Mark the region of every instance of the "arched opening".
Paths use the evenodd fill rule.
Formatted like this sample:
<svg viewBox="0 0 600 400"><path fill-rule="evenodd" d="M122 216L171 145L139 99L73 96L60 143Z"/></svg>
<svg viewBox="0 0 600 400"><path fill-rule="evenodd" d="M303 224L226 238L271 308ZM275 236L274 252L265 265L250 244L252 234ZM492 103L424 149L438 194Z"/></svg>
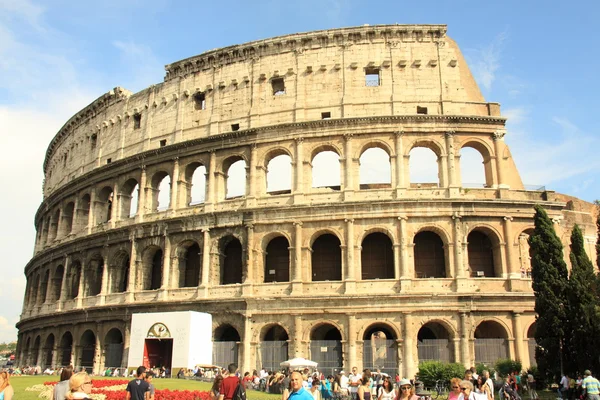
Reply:
<svg viewBox="0 0 600 400"><path fill-rule="evenodd" d="M201 250L198 244L194 242L190 245L184 251L183 257L179 259L179 264L180 268L179 275L179 287L195 287L199 286L201 269Z"/></svg>
<svg viewBox="0 0 600 400"><path fill-rule="evenodd" d="M280 363L288 359L288 342L289 338L285 329L279 325L273 325L264 332L260 346L260 352L261 358L259 365L271 371L281 370Z"/></svg>
<svg viewBox="0 0 600 400"><path fill-rule="evenodd" d="M422 326L417 335L418 343L418 358L419 362L428 361L440 361L445 363L454 362L454 345L449 332L443 325L437 322L428 322Z"/></svg>
<svg viewBox="0 0 600 400"><path fill-rule="evenodd" d="M476 188L491 187L491 176L487 180L486 173L486 164L484 158L478 149L468 146L464 146L460 152L460 166L462 187L469 188Z"/></svg>
<svg viewBox="0 0 600 400"><path fill-rule="evenodd" d="M74 214L74 202L69 202L64 208L62 218L63 224L60 230L59 236L62 237L66 236L70 234L73 228Z"/></svg>
<svg viewBox="0 0 600 400"><path fill-rule="evenodd" d="M90 260L89 265L89 271L88 296L95 296L101 294L104 265L104 259L98 255Z"/></svg>
<svg viewBox="0 0 600 400"><path fill-rule="evenodd" d="M364 151L359 158L360 189L370 189L389 188L391 185L391 173L390 156L386 151L378 147L372 147Z"/></svg>
<svg viewBox="0 0 600 400"><path fill-rule="evenodd" d="M438 157L434 151L425 147L414 147L409 154L410 187L414 188L423 187L423 188L440 186L440 170L438 161Z"/></svg>
<svg viewBox="0 0 600 400"><path fill-rule="evenodd" d="M431 231L421 231L415 235L413 242L414 244L414 252L415 274L416 278L446 278L446 274L445 257L443 241L437 234Z"/></svg>
<svg viewBox="0 0 600 400"><path fill-rule="evenodd" d="M39 274L37 274L34 279L33 281L33 285L31 288L31 304L33 305L37 305L39 296L38 295L40 287L40 283L41 279Z"/></svg>
<svg viewBox="0 0 600 400"><path fill-rule="evenodd" d="M242 283L243 265L243 259L242 257L243 251L241 242L237 238L230 236L221 239L222 250L220 260L221 284L225 285Z"/></svg>
<svg viewBox="0 0 600 400"><path fill-rule="evenodd" d="M53 334L49 334L44 343L43 352L43 357L41 365L42 369L45 369L49 367L53 366L54 362L53 357L53 352L55 339Z"/></svg>
<svg viewBox="0 0 600 400"><path fill-rule="evenodd" d="M467 236L468 246L468 258L471 277L495 277L494 251L491 240L489 238L486 234L478 230L474 230Z"/></svg>
<svg viewBox="0 0 600 400"><path fill-rule="evenodd" d="M156 208L153 208L154 211L164 211L170 208L171 190L171 178L167 173L161 178L156 187ZM160 172L156 175L162 175Z"/></svg>
<svg viewBox="0 0 600 400"><path fill-rule="evenodd" d="M81 348L80 361L80 365L85 368L87 373L92 373L94 360L94 356L96 343L96 337L94 333L90 330L86 330L83 334L80 341Z"/></svg>
<svg viewBox="0 0 600 400"><path fill-rule="evenodd" d="M378 232L374 232L365 237L362 242L361 260L362 280L377 279L394 279L394 262L393 245L391 240L386 234Z"/></svg>
<svg viewBox="0 0 600 400"><path fill-rule="evenodd" d="M226 366L232 363L238 364L238 346L240 342L240 336L237 330L232 326L228 324L225 324L218 327L214 332L213 351L213 364L221 366L222 365Z"/></svg>
<svg viewBox="0 0 600 400"><path fill-rule="evenodd" d="M376 324L369 327L363 334L363 368L367 368L373 371L379 370L392 376L397 372L398 350L397 338L392 329L385 324Z"/></svg>
<svg viewBox="0 0 600 400"><path fill-rule="evenodd" d="M340 190L341 186L340 165L339 156L335 151L326 150L318 153L314 156L311 163L312 167L312 187L315 188L326 187L335 190Z"/></svg>
<svg viewBox="0 0 600 400"><path fill-rule="evenodd" d="M52 279L51 288L52 286L50 301L56 301L60 299L62 288L63 283L64 267L63 265L59 265L55 270Z"/></svg>
<svg viewBox="0 0 600 400"><path fill-rule="evenodd" d="M187 187L187 199L186 204L191 205L201 204L205 202L206 194L206 177L207 171L205 166L196 162L186 166L185 176Z"/></svg>
<svg viewBox="0 0 600 400"><path fill-rule="evenodd" d="M107 222L111 220L112 209L113 205L113 188L106 186L99 192L95 203L94 214L96 220L96 224L102 224Z"/></svg>
<svg viewBox="0 0 600 400"><path fill-rule="evenodd" d="M536 366L537 362L535 356L535 351L537 344L535 338L536 326L536 322L532 323L527 331L528 349L530 366Z"/></svg>
<svg viewBox="0 0 600 400"><path fill-rule="evenodd" d="M162 284L163 256L163 251L159 248L154 254L152 258L151 271L151 278L150 283L149 290L155 290L160 288Z"/></svg>
<svg viewBox="0 0 600 400"><path fill-rule="evenodd" d="M44 273L40 288L40 294L39 303L42 304L46 302L47 298L48 288L49 283L50 285L50 271L46 270Z"/></svg>
<svg viewBox="0 0 600 400"><path fill-rule="evenodd" d="M31 364L31 356L30 352L31 346L31 338L27 338L26 342L22 355L22 359L25 364Z"/></svg>
<svg viewBox="0 0 600 400"><path fill-rule="evenodd" d="M153 290L160 289L162 284L163 254L163 252L161 248L157 246L150 246L143 252L142 261L141 278L140 276L142 290Z"/></svg>
<svg viewBox="0 0 600 400"><path fill-rule="evenodd" d="M531 261L534 255L534 251L532 249L529 244L529 238L533 233L533 229L526 229L520 234L518 239L520 270L522 278L531 278Z"/></svg>
<svg viewBox="0 0 600 400"><path fill-rule="evenodd" d="M124 293L127 289L129 279L130 259L129 254L124 251L120 251L114 256L111 268L110 269L110 280L111 285L110 289L110 293Z"/></svg>
<svg viewBox="0 0 600 400"><path fill-rule="evenodd" d="M265 262L264 282L288 282L290 279L290 266L289 243L286 237L280 236L271 240L266 247Z"/></svg>
<svg viewBox="0 0 600 400"><path fill-rule="evenodd" d="M291 193L292 179L292 174L291 157L286 154L280 154L273 158L267 163L266 176L266 190L268 194L274 195Z"/></svg>
<svg viewBox="0 0 600 400"><path fill-rule="evenodd" d="M137 213L138 209L139 195L139 185L136 179L131 178L126 181L121 190L120 197L120 218L123 219L134 217Z"/></svg>
<svg viewBox="0 0 600 400"><path fill-rule="evenodd" d="M335 235L329 234L323 234L316 239L312 246L312 253L311 257L312 265L312 281L338 281L342 279L342 272L341 245L340 241Z"/></svg>
<svg viewBox="0 0 600 400"><path fill-rule="evenodd" d="M310 356L312 360L318 363L320 371L326 375L335 375L341 371L343 362L342 343L342 337L340 332L335 326L325 323L314 328L310 335Z"/></svg>
<svg viewBox="0 0 600 400"><path fill-rule="evenodd" d="M118 329L114 328L107 332L104 342L104 351L105 357L104 366L105 368L112 367L120 368L122 364L123 347L124 347L122 332Z"/></svg>
<svg viewBox="0 0 600 400"><path fill-rule="evenodd" d="M71 299L75 299L79 294L79 287L81 276L81 265L79 261L74 261L70 269L70 275L69 279L70 285L70 291L68 298Z"/></svg>
<svg viewBox="0 0 600 400"><path fill-rule="evenodd" d="M40 336L37 336L34 342L32 350L32 364L35 365L39 365L40 363L40 359L39 358L40 354L41 340Z"/></svg>
<svg viewBox="0 0 600 400"><path fill-rule="evenodd" d="M75 217L76 225L75 230L79 230L82 228L87 226L89 222L89 215L91 208L90 194L86 194L81 197L79 204L79 207L76 211L76 219Z"/></svg>
<svg viewBox="0 0 600 400"><path fill-rule="evenodd" d="M48 242L50 242L56 239L57 238L59 221L60 219L60 211L58 208L52 215L50 219L49 226L48 238Z"/></svg>
<svg viewBox="0 0 600 400"><path fill-rule="evenodd" d="M229 166L226 170L226 199L241 197L246 194L246 161L236 156L236 158L228 159L225 165L229 164Z"/></svg>
<svg viewBox="0 0 600 400"><path fill-rule="evenodd" d="M73 338L70 332L63 333L63 335L60 342L58 351L58 355L60 362L60 366L66 366L71 365L71 358L72 350Z"/></svg>
<svg viewBox="0 0 600 400"><path fill-rule="evenodd" d="M493 321L482 321L477 327L475 331L475 359L476 363L483 363L491 365L494 365L497 360L508 358L508 336L504 327L497 322Z"/></svg>

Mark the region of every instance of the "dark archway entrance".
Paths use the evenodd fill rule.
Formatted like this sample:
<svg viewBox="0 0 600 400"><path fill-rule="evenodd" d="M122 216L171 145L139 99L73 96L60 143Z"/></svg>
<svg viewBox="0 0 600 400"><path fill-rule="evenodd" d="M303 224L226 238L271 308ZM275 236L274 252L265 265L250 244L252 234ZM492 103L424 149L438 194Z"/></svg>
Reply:
<svg viewBox="0 0 600 400"><path fill-rule="evenodd" d="M261 361L260 366L272 371L281 370L280 363L288 359L288 335L285 329L279 325L274 325L266 330L260 344Z"/></svg>
<svg viewBox="0 0 600 400"><path fill-rule="evenodd" d="M318 237L314 242L312 246L312 281L338 281L342 279L342 266L340 240L335 236L331 234L325 234Z"/></svg>
<svg viewBox="0 0 600 400"><path fill-rule="evenodd" d="M453 342L447 329L441 324L437 322L427 322L418 332L418 356L419 362L428 361L454 362L454 349Z"/></svg>
<svg viewBox="0 0 600 400"><path fill-rule="evenodd" d="M340 331L333 325L325 323L314 328L311 333L310 352L311 359L318 363L320 371L327 375L334 375L338 373L342 370L343 361L342 344L342 339Z"/></svg>
<svg viewBox="0 0 600 400"><path fill-rule="evenodd" d="M66 332L62 337L60 342L59 353L60 366L67 366L71 364L71 357L73 338L70 332Z"/></svg>
<svg viewBox="0 0 600 400"><path fill-rule="evenodd" d="M414 236L414 251L415 277L420 278L446 278L445 257L442 239L436 233L429 231L423 231Z"/></svg>
<svg viewBox="0 0 600 400"><path fill-rule="evenodd" d="M104 341L105 352L104 350L105 358L104 367L115 367L120 368L122 365L123 345L123 337L119 329L113 328L107 334Z"/></svg>
<svg viewBox="0 0 600 400"><path fill-rule="evenodd" d="M44 369L53 365L53 353L55 341L55 338L53 334L50 334L46 339L43 350L43 359L41 367Z"/></svg>
<svg viewBox="0 0 600 400"><path fill-rule="evenodd" d="M503 359L508 358L508 338L506 330L498 322L492 321L482 321L477 327L475 331L475 361L478 363L483 363L493 365L499 359Z"/></svg>
<svg viewBox="0 0 600 400"><path fill-rule="evenodd" d="M239 364L238 361L238 347L240 340L240 336L237 330L227 323L217 328L214 333L213 352L213 364L225 367L231 363Z"/></svg>
<svg viewBox="0 0 600 400"><path fill-rule="evenodd" d="M289 243L286 237L281 236L273 239L268 244L266 249L264 282L288 282L289 280L290 261L289 250Z"/></svg>
<svg viewBox="0 0 600 400"><path fill-rule="evenodd" d="M366 236L362 242L361 260L362 280L375 279L394 279L394 263L393 246L392 242L388 236L379 232L375 232Z"/></svg>
<svg viewBox="0 0 600 400"><path fill-rule="evenodd" d="M363 336L363 368L367 368L373 371L379 370L392 376L398 371L397 365L398 357L398 346L394 332L390 327L383 324L379 324L368 327Z"/></svg>
<svg viewBox="0 0 600 400"><path fill-rule="evenodd" d="M93 369L95 348L96 344L96 336L92 331L88 330L84 332L81 338L81 345L80 366L85 368L88 373L92 373Z"/></svg>

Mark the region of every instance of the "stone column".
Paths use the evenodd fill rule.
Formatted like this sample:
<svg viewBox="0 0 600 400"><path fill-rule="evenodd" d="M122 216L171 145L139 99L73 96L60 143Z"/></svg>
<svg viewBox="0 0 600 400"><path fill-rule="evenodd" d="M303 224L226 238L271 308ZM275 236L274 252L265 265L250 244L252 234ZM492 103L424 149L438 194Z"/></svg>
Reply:
<svg viewBox="0 0 600 400"><path fill-rule="evenodd" d="M346 227L346 242L347 246L346 257L346 267L344 280L349 281L356 281L356 277L354 263L354 219L345 219Z"/></svg>
<svg viewBox="0 0 600 400"><path fill-rule="evenodd" d="M257 145L253 143L250 147L250 156L249 165L247 168L248 173L247 173L246 206L251 207L255 205L256 201L256 185L257 163Z"/></svg>
<svg viewBox="0 0 600 400"><path fill-rule="evenodd" d="M293 353L295 357L301 357L305 355L302 348L302 316L297 313L294 317L294 328L293 326L294 334L293 338L294 348Z"/></svg>
<svg viewBox="0 0 600 400"><path fill-rule="evenodd" d="M82 258L80 266L80 272L78 290L78 294L76 300L76 308L82 308L83 304L83 299L85 295L84 290L85 290L86 272L87 267L85 258Z"/></svg>
<svg viewBox="0 0 600 400"><path fill-rule="evenodd" d="M396 198L402 197L406 188L405 173L404 153L403 138L404 132L405 131L402 130L394 132L395 138L395 152L396 156L395 161L395 175L396 179L395 184Z"/></svg>
<svg viewBox="0 0 600 400"><path fill-rule="evenodd" d="M171 240L166 230L165 229L164 236L164 241L163 266L163 270L161 287L161 291L159 297L163 299L167 297L170 286L170 281L171 259Z"/></svg>
<svg viewBox="0 0 600 400"><path fill-rule="evenodd" d="M246 266L245 275L243 272L243 279L242 292L243 296L251 296L253 288L252 289L252 284L254 281L255 276L254 265L254 224L246 224L246 237L247 241L246 246Z"/></svg>
<svg viewBox="0 0 600 400"><path fill-rule="evenodd" d="M495 167L497 172L497 176L498 182L497 181L498 188L510 188L504 181L503 167L502 156L502 151L504 148L504 141L503 139L507 131L495 131L492 137L494 142L495 163Z"/></svg>
<svg viewBox="0 0 600 400"><path fill-rule="evenodd" d="M91 234L92 230L94 226L95 218L95 212L96 192L94 187L90 192L90 204L88 218L88 224L87 226L88 230L88 234Z"/></svg>
<svg viewBox="0 0 600 400"><path fill-rule="evenodd" d="M506 270L507 276L511 279L516 279L521 277L520 271L518 267L514 261L514 246L512 236L512 222L513 218L509 216L505 216L503 219L504 237L504 241L506 245Z"/></svg>
<svg viewBox="0 0 600 400"><path fill-rule="evenodd" d="M216 166L216 154L214 150L210 151L210 155L209 164L208 168L206 172L206 191L207 193L205 203L205 208L208 212L214 210L215 197L216 189L216 179L217 175Z"/></svg>
<svg viewBox="0 0 600 400"><path fill-rule="evenodd" d="M139 253L138 244L134 236L131 236L130 239L131 244L130 259L129 271L127 293L127 298L130 303L134 301L134 294L136 290L136 285L137 269Z"/></svg>
<svg viewBox="0 0 600 400"><path fill-rule="evenodd" d="M179 157L175 157L173 160L173 170L171 182L170 204L169 208L175 212L179 207L179 174L180 176L179 169Z"/></svg>
<svg viewBox="0 0 600 400"><path fill-rule="evenodd" d="M302 294L302 284L303 280L302 275L302 222L297 221L293 223L294 227L294 249L293 247L294 255L294 261L292 267L292 294Z"/></svg>
<svg viewBox="0 0 600 400"><path fill-rule="evenodd" d="M354 189L354 168L352 156L352 134L345 134L344 137L345 142L344 159L344 185L343 189L344 195L344 200L349 200L353 198Z"/></svg>
<svg viewBox="0 0 600 400"><path fill-rule="evenodd" d="M449 194L452 198L458 196L459 192L459 186L456 179L457 173L460 173L456 169L456 164L455 137L455 131L450 130L445 133L445 139L447 158L447 171L448 175L447 182L449 189Z"/></svg>
<svg viewBox="0 0 600 400"><path fill-rule="evenodd" d="M403 350L404 346L403 344L404 340L402 339L398 339L396 340L397 352L397 370L396 372L402 377L404 373L404 369Z"/></svg>
<svg viewBox="0 0 600 400"><path fill-rule="evenodd" d="M400 271L397 271L397 279L410 279L410 273L408 264L407 243L407 216L400 216L396 218L399 220L398 227L398 233L400 244Z"/></svg>
<svg viewBox="0 0 600 400"><path fill-rule="evenodd" d="M351 370L352 367L356 366L357 362L356 335L356 315L348 315L348 328L347 332L348 354L348 365L346 366L347 370Z"/></svg>
<svg viewBox="0 0 600 400"><path fill-rule="evenodd" d="M113 188L113 196L111 205L110 222L110 227L114 229L116 221L119 219L120 195L119 192L120 189L117 181L114 185Z"/></svg>
<svg viewBox="0 0 600 400"><path fill-rule="evenodd" d="M415 366L416 367L413 356L413 352L415 347L413 337L413 320L412 315L408 312L403 313L404 331L404 355L405 377L409 378L413 378L416 372Z"/></svg>
<svg viewBox="0 0 600 400"><path fill-rule="evenodd" d="M460 312L460 338L461 358L460 362L466 367L464 368L469 368L471 363L470 364L469 345L470 340L468 331L467 320L468 316L466 312Z"/></svg>
<svg viewBox="0 0 600 400"><path fill-rule="evenodd" d="M525 368L529 366L529 357L526 357L527 353L526 355L524 344L525 339L523 333L521 319L522 312L518 311L514 311L512 316L513 330L514 344L515 342L514 351L515 359L520 360Z"/></svg>
<svg viewBox="0 0 600 400"><path fill-rule="evenodd" d="M455 269L456 267L455 275L456 279L466 279L466 273L464 264L463 260L462 245L462 225L461 221L462 217L457 212L452 216L453 222L453 239L454 259Z"/></svg>
<svg viewBox="0 0 600 400"><path fill-rule="evenodd" d="M100 328L100 324L97 324L97 328L95 334L96 338L95 345L93 363L92 370L95 375L99 375L101 372L101 367L102 343L101 341L102 337Z"/></svg>
<svg viewBox="0 0 600 400"><path fill-rule="evenodd" d="M244 324L243 347L243 357L242 366L239 370L244 371L252 370L251 361L251 340L252 324L251 315L246 315L244 319Z"/></svg>
<svg viewBox="0 0 600 400"><path fill-rule="evenodd" d="M302 203L304 199L304 176L303 178L304 167L303 144L304 138L295 138L295 144L294 181L294 191L293 195L295 204Z"/></svg>
<svg viewBox="0 0 600 400"><path fill-rule="evenodd" d="M61 311L65 302L67 298L68 292L68 278L71 267L71 255L66 255L65 257L63 274L61 288L59 295L59 298L57 304L57 311Z"/></svg>
<svg viewBox="0 0 600 400"><path fill-rule="evenodd" d="M201 285L206 287L210 284L209 280L210 274L210 237L209 228L202 229L203 235L202 261L202 274Z"/></svg>
<svg viewBox="0 0 600 400"><path fill-rule="evenodd" d="M146 167L144 164L141 168L141 173L138 192L138 204L136 216L136 222L142 222L146 213L146 209L147 195L146 191L147 179Z"/></svg>
<svg viewBox="0 0 600 400"><path fill-rule="evenodd" d="M105 304L105 297L108 293L109 268L107 261L108 256L107 254L108 252L106 246L102 255L103 268L102 271L102 279L100 291L99 305Z"/></svg>

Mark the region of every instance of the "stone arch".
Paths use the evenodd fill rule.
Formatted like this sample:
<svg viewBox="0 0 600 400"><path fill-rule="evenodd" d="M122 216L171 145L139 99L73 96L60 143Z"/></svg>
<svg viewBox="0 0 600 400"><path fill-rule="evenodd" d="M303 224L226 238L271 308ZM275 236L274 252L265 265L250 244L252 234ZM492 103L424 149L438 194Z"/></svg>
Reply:
<svg viewBox="0 0 600 400"><path fill-rule="evenodd" d="M55 337L53 333L49 333L45 340L42 353L42 361L41 365L42 369L53 366L55 364L53 358L53 353L55 342Z"/></svg>
<svg viewBox="0 0 600 400"><path fill-rule="evenodd" d="M58 355L60 362L58 365L65 366L70 365L71 361L73 341L73 337L70 331L66 331L62 336L59 345L58 351Z"/></svg>
<svg viewBox="0 0 600 400"><path fill-rule="evenodd" d="M454 343L455 332L451 325L446 321L438 319L434 319L424 322L417 333L417 338L418 358L419 362L426 361L431 361L454 362L455 358Z"/></svg>
<svg viewBox="0 0 600 400"><path fill-rule="evenodd" d="M244 267L244 252L242 240L231 234L221 237L219 240L219 249L220 283L222 285L242 283Z"/></svg>
<svg viewBox="0 0 600 400"><path fill-rule="evenodd" d="M397 326L390 322L384 321L378 321L372 322L365 322L362 326L356 333L355 340L369 340L368 338L377 331L381 331L385 333L387 338L395 340L399 339L402 335L402 333Z"/></svg>
<svg viewBox="0 0 600 400"><path fill-rule="evenodd" d="M123 351L124 345L123 334L121 330L117 328L111 328L106 334L104 340L104 367L116 367L118 368L122 366Z"/></svg>
<svg viewBox="0 0 600 400"><path fill-rule="evenodd" d="M84 193L80 199L79 204L79 209L75 211L77 216L75 219L77 227L75 228L78 230L83 227L87 226L89 221L89 215L91 208L91 198L89 193Z"/></svg>
<svg viewBox="0 0 600 400"><path fill-rule="evenodd" d="M320 371L327 375L332 374L341 370L343 363L343 359L342 342L343 338L341 329L335 324L331 322L320 321L312 326L310 330L310 358L314 361L318 363ZM324 347L327 351L323 352Z"/></svg>
<svg viewBox="0 0 600 400"><path fill-rule="evenodd" d="M23 362L26 364L31 364L29 359L31 358L31 353L30 355L31 347L31 337L27 337L23 351Z"/></svg>
<svg viewBox="0 0 600 400"><path fill-rule="evenodd" d="M280 321L275 323L267 323L260 328L260 330L257 330L256 335L257 335L256 340L262 341L273 340L289 340L289 328L286 328Z"/></svg>
<svg viewBox="0 0 600 400"><path fill-rule="evenodd" d="M75 299L79 294L79 289L81 277L82 268L80 260L74 260L70 268L69 277L68 281L70 286L69 287L69 294L68 299Z"/></svg>
<svg viewBox="0 0 600 400"><path fill-rule="evenodd" d="M378 369L390 375L397 371L398 359L398 348L397 339L400 337L395 327L385 322L375 322L370 324L362 331L362 352L363 368L367 368L373 371Z"/></svg>
<svg viewBox="0 0 600 400"><path fill-rule="evenodd" d="M416 278L445 278L451 275L449 272L448 261L447 246L442 238L438 233L438 230L434 229L422 228L413 236L414 253L413 257L414 261L414 273Z"/></svg>
<svg viewBox="0 0 600 400"><path fill-rule="evenodd" d="M366 141L360 144L358 151L354 155L355 158L359 158L365 151L373 148L377 148L381 149L387 153L390 158L394 153L394 149L387 141L373 138Z"/></svg>
<svg viewBox="0 0 600 400"><path fill-rule="evenodd" d="M142 267L139 272L138 281L140 284L142 290L153 290L160 289L162 285L163 276L163 263L164 253L162 247L154 244L145 248L142 253Z"/></svg>
<svg viewBox="0 0 600 400"><path fill-rule="evenodd" d="M195 287L199 286L201 281L202 259L202 248L196 240L190 239L186 239L179 243L176 248L177 266L174 270L173 282L176 282L178 287L182 288L187 287Z"/></svg>
<svg viewBox="0 0 600 400"><path fill-rule="evenodd" d="M477 323L473 332L473 337L475 341L475 361L478 363L482 362L488 364L493 364L499 359L509 358L508 342L510 329L500 320L496 318L484 318Z"/></svg>
<svg viewBox="0 0 600 400"><path fill-rule="evenodd" d="M134 216L138 213L139 191L139 182L134 178L128 178L121 186L119 197L119 213L120 219L125 219L130 218Z"/></svg>
<svg viewBox="0 0 600 400"><path fill-rule="evenodd" d="M532 225L527 227L517 234L514 240L514 244L518 245L519 262L521 277L531 277L531 260L534 254L529 244L529 237L533 234L534 230L534 226ZM511 242L507 245L513 245Z"/></svg>
<svg viewBox="0 0 600 400"><path fill-rule="evenodd" d="M94 359L96 344L96 336L93 331L88 329L82 335L79 343L81 348L79 358L79 365L85 368L88 373L92 372L94 365Z"/></svg>
<svg viewBox="0 0 600 400"><path fill-rule="evenodd" d="M204 203L206 199L206 184L207 168L201 161L193 161L186 165L184 170L185 194L185 205L194 205Z"/></svg>
<svg viewBox="0 0 600 400"><path fill-rule="evenodd" d="M64 266L60 263L54 270L51 282L51 288L52 288L50 296L50 301L56 301L60 299L63 284Z"/></svg>
<svg viewBox="0 0 600 400"><path fill-rule="evenodd" d="M485 187L493 187L494 183L494 179L492 161L492 154L494 153L487 143L479 138L473 137L469 137L460 143L461 165L461 178L463 185L469 182L465 182L465 177L463 169L463 161L462 154L464 148L470 148L475 150L481 155L483 163L483 169L485 180ZM472 182L476 184L480 182Z"/></svg>
<svg viewBox="0 0 600 400"><path fill-rule="evenodd" d="M58 234L61 238L69 235L72 231L75 218L75 206L74 202L70 201L64 207L62 213L62 217L63 223Z"/></svg>
<svg viewBox="0 0 600 400"><path fill-rule="evenodd" d="M292 173L293 158L287 149L278 147L268 152L266 157L264 166L265 170L265 187L266 193L274 195L291 193L293 172Z"/></svg>
<svg viewBox="0 0 600 400"><path fill-rule="evenodd" d="M501 234L493 227L486 224L477 224L469 230L467 237L467 250L469 270L472 277L501 277L503 273L501 249Z"/></svg>
<svg viewBox="0 0 600 400"><path fill-rule="evenodd" d="M290 246L290 242L285 235L277 235L279 236L272 237L266 244L264 252L264 282L286 282L290 281L290 270L291 266L290 261L290 254L289 250Z"/></svg>
<svg viewBox="0 0 600 400"><path fill-rule="evenodd" d="M150 191L151 195L147 200L149 203L149 209L153 212L166 210L171 206L170 202L171 196L172 179L170 173L163 170L157 170L152 176L150 180Z"/></svg>
<svg viewBox="0 0 600 400"><path fill-rule="evenodd" d="M87 265L87 282L85 282L87 289L86 296L95 296L100 294L101 292L103 280L103 271L105 267L104 263L104 259L101 254L97 253L92 253L88 260Z"/></svg>
<svg viewBox="0 0 600 400"><path fill-rule="evenodd" d="M407 163L408 180L411 186L416 188L425 187L436 187L443 186L443 174L442 155L444 155L443 147L436 141L432 139L417 139L407 146L408 150L404 156ZM419 149L428 149L426 150L417 150ZM433 163L436 164L434 169Z"/></svg>
<svg viewBox="0 0 600 400"><path fill-rule="evenodd" d="M528 345L529 361L531 366L536 366L537 362L535 358L535 350L537 346L537 343L535 339L535 332L537 325L536 321L532 321L534 322L526 328L525 336L523 336L527 338Z"/></svg>
<svg viewBox="0 0 600 400"><path fill-rule="evenodd" d="M30 304L35 306L38 302L38 295L40 284L41 278L39 273L37 273L33 279L33 285L31 288L31 297Z"/></svg>
<svg viewBox="0 0 600 400"><path fill-rule="evenodd" d="M391 187L392 178L391 173L391 150L387 145L383 145L382 142L376 141L365 144L358 158L359 162L359 179L360 189L374 189L387 188Z"/></svg>
<svg viewBox="0 0 600 400"><path fill-rule="evenodd" d="M109 293L122 293L127 291L129 282L130 261L130 256L128 252L122 249L121 249L112 256L109 266Z"/></svg>
<svg viewBox="0 0 600 400"><path fill-rule="evenodd" d="M102 187L98 192L96 199L94 203L94 210L95 224L102 224L110 221L112 216L112 210L113 206L114 196L113 188L109 185Z"/></svg>
<svg viewBox="0 0 600 400"><path fill-rule="evenodd" d="M40 284L40 295L39 304L43 304L49 300L47 297L49 292L48 288L51 284L50 273L50 269L46 269L45 271L42 271L43 277Z"/></svg>
<svg viewBox="0 0 600 400"><path fill-rule="evenodd" d="M335 146L331 144L325 144L312 148L310 161L311 169L311 188L318 188L324 187L336 190L341 190L341 174L340 155L342 152ZM326 175L322 172L326 170Z"/></svg>
<svg viewBox="0 0 600 400"><path fill-rule="evenodd" d="M222 164L222 168L224 179L225 199L235 198L245 196L247 192L247 178L248 180L247 168L249 164L246 158L242 155L232 155L223 160Z"/></svg>
<svg viewBox="0 0 600 400"><path fill-rule="evenodd" d="M40 360L41 342L41 336L37 335L34 340L33 346L31 350L32 360L32 364L34 365L38 365Z"/></svg>
<svg viewBox="0 0 600 400"><path fill-rule="evenodd" d="M404 156L409 156L411 151L415 148L420 147L427 148L434 152L438 158L445 155L444 145L434 139L430 138L417 138L411 142L406 146L406 150Z"/></svg>
<svg viewBox="0 0 600 400"><path fill-rule="evenodd" d="M216 365L227 365L231 363L235 363L238 364L238 345L241 341L240 331L230 323L223 323L215 328L213 332L213 363Z"/></svg>
<svg viewBox="0 0 600 400"><path fill-rule="evenodd" d="M395 279L395 269L394 256L393 241L387 234L380 232L372 232L364 237L361 243L361 280L380 279Z"/></svg>
<svg viewBox="0 0 600 400"><path fill-rule="evenodd" d="M315 232L311 239L311 281L338 281L342 280L342 252L341 250L342 242L337 235L328 230Z"/></svg>
<svg viewBox="0 0 600 400"><path fill-rule="evenodd" d="M50 242L56 239L58 234L58 227L60 219L60 210L58 207L52 214L50 218L48 236L48 242Z"/></svg>
<svg viewBox="0 0 600 400"><path fill-rule="evenodd" d="M280 369L280 363L288 359L288 345L289 337L287 329L278 323L270 323L262 327L259 334L260 342L260 352L257 356L261 357L257 360L257 363L268 370L275 371Z"/></svg>

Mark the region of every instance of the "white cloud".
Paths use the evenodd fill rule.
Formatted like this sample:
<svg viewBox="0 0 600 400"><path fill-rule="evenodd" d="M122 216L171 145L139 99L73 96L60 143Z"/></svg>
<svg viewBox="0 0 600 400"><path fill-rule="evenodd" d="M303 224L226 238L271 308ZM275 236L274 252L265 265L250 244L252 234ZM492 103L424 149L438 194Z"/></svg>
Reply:
<svg viewBox="0 0 600 400"><path fill-rule="evenodd" d="M487 90L489 91L492 87L492 85L496 78L496 72L500 67L500 63L504 42L508 36L506 32L502 32L497 35L494 41L485 46L478 49L467 49L466 52L469 66L477 82Z"/></svg>
<svg viewBox="0 0 600 400"><path fill-rule="evenodd" d="M13 0L0 0L0 18L12 18L16 17L24 19L28 25L37 29L43 30L41 24L41 17L44 11L44 9L28 0L21 0L17 1Z"/></svg>
<svg viewBox="0 0 600 400"><path fill-rule="evenodd" d="M160 63L150 47L148 45L136 43L130 40L126 41L117 40L112 42L113 46L120 51L121 62L129 69L130 76L128 80L130 87L126 88L135 92L147 87L151 84L162 81L164 73L164 66Z"/></svg>

